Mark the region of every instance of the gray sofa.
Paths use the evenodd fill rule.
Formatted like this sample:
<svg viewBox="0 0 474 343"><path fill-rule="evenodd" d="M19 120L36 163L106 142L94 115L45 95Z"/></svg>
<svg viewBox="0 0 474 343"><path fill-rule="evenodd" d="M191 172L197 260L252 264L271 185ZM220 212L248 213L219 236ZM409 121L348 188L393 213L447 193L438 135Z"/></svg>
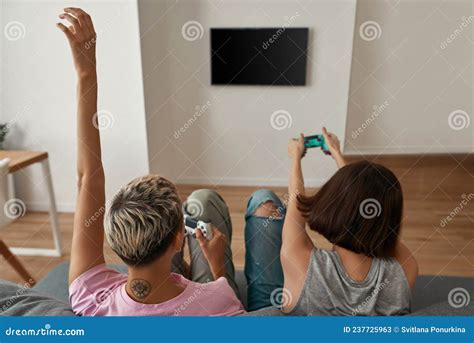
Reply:
<svg viewBox="0 0 474 343"><path fill-rule="evenodd" d="M74 316L68 302L68 291L67 278L69 266L67 262L57 266L32 289L27 289L7 281L0 280L0 315L23 316ZM471 301L465 306L458 308L452 307L448 302L448 294L451 289L458 287L465 288L469 293L472 300L474 296L474 278L435 276L419 276L413 293L412 310L411 315L428 316L474 316L474 305ZM246 305L246 283L244 274L239 270L236 275L242 301ZM253 316L279 316L283 314L277 309L272 307L248 313ZM122 266L111 266L115 269L124 272L126 268Z"/></svg>

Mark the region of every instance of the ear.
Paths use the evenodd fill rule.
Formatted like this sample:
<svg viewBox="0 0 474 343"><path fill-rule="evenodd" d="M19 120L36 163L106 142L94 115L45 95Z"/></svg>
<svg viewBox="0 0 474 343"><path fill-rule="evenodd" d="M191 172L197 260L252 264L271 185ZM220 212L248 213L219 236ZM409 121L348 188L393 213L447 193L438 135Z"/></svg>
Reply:
<svg viewBox="0 0 474 343"><path fill-rule="evenodd" d="M184 241L184 223L185 222L181 223L180 227L175 234L173 244L172 244L175 251L179 251L182 249Z"/></svg>

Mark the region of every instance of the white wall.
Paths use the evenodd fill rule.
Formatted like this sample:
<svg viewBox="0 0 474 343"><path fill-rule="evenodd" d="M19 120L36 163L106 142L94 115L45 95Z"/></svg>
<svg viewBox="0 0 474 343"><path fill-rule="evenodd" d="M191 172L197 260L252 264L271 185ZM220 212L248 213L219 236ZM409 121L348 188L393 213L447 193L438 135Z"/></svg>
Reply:
<svg viewBox="0 0 474 343"><path fill-rule="evenodd" d="M103 154L107 180L107 192L109 196L123 184L134 177L148 173L148 162L142 80L137 6L135 1L83 1L79 2L61 1L16 1L2 1L2 42L3 46L1 71L1 120L12 124L7 147L13 149L44 150L49 152L56 196L59 209L65 211L73 210L76 196L75 147L75 76L70 51L63 33L56 28L57 16L65 6L80 6L89 11L94 19L98 37L99 109L109 111L114 117L114 126L102 132ZM39 165L17 174L16 181L17 197L25 201L29 210L48 208ZM13 21L21 22L20 30L24 32L24 38L12 41L3 33L5 25Z"/></svg>
<svg viewBox="0 0 474 343"><path fill-rule="evenodd" d="M287 141L301 132L308 134L320 132L323 124L344 138L355 13L355 0L336 1L228 0L224 1L206 0L160 1L140 0L139 5L142 52L150 166L151 171L161 173L180 183L278 185L286 185L288 174ZM310 27L308 70L308 85L304 87L226 86L210 86L210 27L279 27L290 21L292 27ZM306 158L304 165L308 185L319 185L335 171L334 163L318 151L312 151L318 158ZM292 119L292 127L280 131L272 128L270 121L272 113L278 110L288 111ZM203 27L203 37L192 42L183 38L182 27L187 21L198 21ZM174 133L195 117L195 108L204 106L209 100L210 106L176 139Z"/></svg>
<svg viewBox="0 0 474 343"><path fill-rule="evenodd" d="M443 1L438 0L422 1L413 0L387 1L358 0L352 68L350 98L346 135L346 153L437 153L474 152L473 81L473 46L474 14L471 0ZM365 36L365 41L359 33L359 28L367 21L375 21L379 26L379 38L372 40L370 34ZM453 111L451 127L447 120Z"/></svg>
<svg viewBox="0 0 474 343"><path fill-rule="evenodd" d="M472 83L472 8L470 0L448 1L384 1L358 0L356 21L356 0L261 0L157 0L140 0L137 7L136 1L5 1L1 3L0 121L13 124L7 148L47 150L50 154L57 198L60 210L73 210L75 199L75 81L70 54L65 39L55 26L57 15L64 6L81 5L92 13L99 36L98 55L100 88L99 109L110 111L115 119L113 128L103 132L104 155L109 195L131 178L151 171L161 173L180 183L286 185L288 163L286 141L300 132L317 133L324 124L346 140L344 149L349 153L399 153L462 152L473 151ZM214 27L248 27L281 26L289 22L292 27L309 27L311 32L308 65L308 85L304 87L210 86L210 65L209 28ZM17 175L17 194L32 209L46 209L40 169L36 167ZM317 158L306 158L304 164L308 185L319 185L336 170L331 160L315 151ZM292 121L291 127L275 131L270 122L272 113L278 110L289 111ZM457 110L466 111L471 126L454 131L448 124L449 114ZM203 26L202 37L192 42L183 38L182 29L187 21L197 21ZM362 39L358 28L367 21L376 21L380 27L380 36L372 41ZM21 22L24 38L10 41L3 32L6 25L13 21ZM199 116L195 115L196 107L204 108L209 101L210 106ZM192 124L177 136L175 132L191 120Z"/></svg>

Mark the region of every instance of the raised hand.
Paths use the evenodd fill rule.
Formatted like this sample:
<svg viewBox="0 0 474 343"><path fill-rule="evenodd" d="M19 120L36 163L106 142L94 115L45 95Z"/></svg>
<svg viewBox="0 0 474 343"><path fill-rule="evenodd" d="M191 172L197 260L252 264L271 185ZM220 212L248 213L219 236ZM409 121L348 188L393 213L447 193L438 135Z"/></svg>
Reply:
<svg viewBox="0 0 474 343"><path fill-rule="evenodd" d="M64 13L60 14L59 18L68 21L71 25L68 27L61 23L57 23L57 25L65 34L69 42L73 56L75 67L79 76L87 75L91 73L95 73L96 67L96 35L91 17L84 11L82 9L69 7L64 9Z"/></svg>
<svg viewBox="0 0 474 343"><path fill-rule="evenodd" d="M305 155L306 150L304 144L304 135L302 134L301 133L298 139L291 139L288 144L288 154L290 158L299 160L300 159Z"/></svg>
<svg viewBox="0 0 474 343"><path fill-rule="evenodd" d="M326 145L327 145L332 157L334 158L339 168L343 167L346 163L342 155L342 153L340 147L340 142L338 138L335 134L328 132L326 128L324 127L323 126L322 131Z"/></svg>

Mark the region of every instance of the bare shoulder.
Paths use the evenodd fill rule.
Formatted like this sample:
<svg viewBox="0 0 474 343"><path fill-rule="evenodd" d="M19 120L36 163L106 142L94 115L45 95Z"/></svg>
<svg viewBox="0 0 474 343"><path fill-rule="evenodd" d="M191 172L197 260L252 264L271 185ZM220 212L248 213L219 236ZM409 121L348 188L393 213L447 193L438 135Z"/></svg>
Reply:
<svg viewBox="0 0 474 343"><path fill-rule="evenodd" d="M309 245L304 245L298 252L293 254L290 256L282 254L281 259L284 275L284 289L282 290L285 301L282 308L283 312L287 313L294 309L297 304L304 287L312 253L315 248Z"/></svg>
<svg viewBox="0 0 474 343"><path fill-rule="evenodd" d="M415 258L408 248L404 244L400 242L396 249L395 258L401 266L404 272L406 278L408 282L410 288L414 288L418 274L418 264Z"/></svg>

